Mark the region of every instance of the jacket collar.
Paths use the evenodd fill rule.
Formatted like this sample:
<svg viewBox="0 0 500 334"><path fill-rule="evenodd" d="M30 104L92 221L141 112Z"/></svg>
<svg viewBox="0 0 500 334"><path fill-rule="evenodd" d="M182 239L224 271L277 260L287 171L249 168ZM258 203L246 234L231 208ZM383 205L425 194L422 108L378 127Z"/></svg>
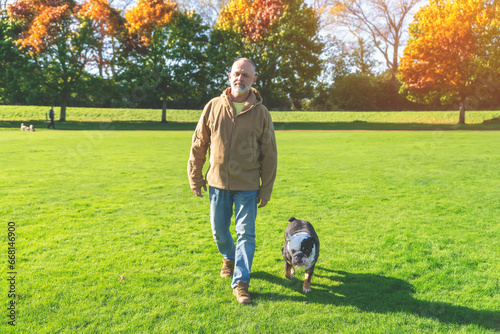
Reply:
<svg viewBox="0 0 500 334"><path fill-rule="evenodd" d="M245 105L242 112L247 110L262 103L262 99L259 92L254 88L251 88L250 94L245 102ZM225 105L230 106L232 105L231 95L230 97L231 88L229 86L228 88L224 90L221 96L223 98Z"/></svg>

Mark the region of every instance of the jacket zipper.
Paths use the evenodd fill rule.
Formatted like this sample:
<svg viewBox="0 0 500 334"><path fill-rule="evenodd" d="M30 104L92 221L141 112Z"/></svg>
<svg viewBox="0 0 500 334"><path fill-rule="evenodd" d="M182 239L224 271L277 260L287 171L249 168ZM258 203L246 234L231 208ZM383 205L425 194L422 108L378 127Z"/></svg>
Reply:
<svg viewBox="0 0 500 334"><path fill-rule="evenodd" d="M230 144L227 160L226 164L228 181L228 189L230 192L231 188L231 179L229 167L230 158L232 151L235 128L235 119L237 115L235 117L231 117L231 121L232 125L231 127ZM236 111L234 107L230 103L230 108L236 115Z"/></svg>
<svg viewBox="0 0 500 334"><path fill-rule="evenodd" d="M229 171L229 163L233 145L234 139L234 135L235 131L236 123L235 121L238 116L244 113L246 113L255 107L255 105L253 105L247 110L240 112L240 114L236 114L236 110L231 104L230 107L233 112L234 111L235 118L231 118L232 125L231 130L231 137L230 135L231 140L229 150L227 162L226 161L228 180L228 190L231 190L231 179Z"/></svg>

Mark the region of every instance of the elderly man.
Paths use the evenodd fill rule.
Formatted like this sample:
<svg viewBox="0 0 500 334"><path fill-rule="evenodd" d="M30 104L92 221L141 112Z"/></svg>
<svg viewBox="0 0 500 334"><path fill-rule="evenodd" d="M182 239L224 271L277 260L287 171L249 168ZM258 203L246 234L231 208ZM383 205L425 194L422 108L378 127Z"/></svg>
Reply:
<svg viewBox="0 0 500 334"><path fill-rule="evenodd" d="M248 290L250 279L250 273L255 250L255 222L258 208L266 206L271 197L277 166L277 151L273 125L270 114L262 103L262 99L258 91L251 86L257 81L255 64L246 58L240 58L233 63L229 78L231 86L224 91L221 96L213 99L206 105L194 133L188 166L188 174L191 187L196 196L203 197L202 188L206 191L207 182L209 187L211 225L214 239L219 251L223 257L222 277L232 277L231 285L238 301L243 304L250 304L252 300ZM234 210L237 241L235 246L230 230L231 219L234 205ZM202 171L206 158L209 149L209 167L205 181Z"/></svg>

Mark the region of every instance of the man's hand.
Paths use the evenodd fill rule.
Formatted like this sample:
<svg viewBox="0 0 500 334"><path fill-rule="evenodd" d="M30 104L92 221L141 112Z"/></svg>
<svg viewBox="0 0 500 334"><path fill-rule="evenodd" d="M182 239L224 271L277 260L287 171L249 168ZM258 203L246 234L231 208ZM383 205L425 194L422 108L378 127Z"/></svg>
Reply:
<svg viewBox="0 0 500 334"><path fill-rule="evenodd" d="M202 187L196 187L198 188L193 188L192 190L196 196L200 197L204 197L203 196L201 189ZM206 185L203 185L204 192L205 191L206 193L207 189Z"/></svg>
<svg viewBox="0 0 500 334"><path fill-rule="evenodd" d="M260 206L259 204L258 208L262 208L266 206L267 205L269 201L267 200L258 198L257 203L258 205L260 202Z"/></svg>

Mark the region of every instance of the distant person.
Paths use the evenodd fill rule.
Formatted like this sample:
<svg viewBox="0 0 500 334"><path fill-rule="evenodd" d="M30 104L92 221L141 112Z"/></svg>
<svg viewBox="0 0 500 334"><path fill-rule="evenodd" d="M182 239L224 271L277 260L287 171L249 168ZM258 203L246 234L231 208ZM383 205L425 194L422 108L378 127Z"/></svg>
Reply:
<svg viewBox="0 0 500 334"><path fill-rule="evenodd" d="M33 124L30 124L29 129L29 131L34 132L35 132L35 130Z"/></svg>
<svg viewBox="0 0 500 334"><path fill-rule="evenodd" d="M55 129L54 118L54 111L52 105L48 113L48 114L50 121L50 125L49 123L48 128L52 127L51 126Z"/></svg>
<svg viewBox="0 0 500 334"><path fill-rule="evenodd" d="M21 131L29 131L29 127L24 125L24 123L21 123L21 128L20 126Z"/></svg>

